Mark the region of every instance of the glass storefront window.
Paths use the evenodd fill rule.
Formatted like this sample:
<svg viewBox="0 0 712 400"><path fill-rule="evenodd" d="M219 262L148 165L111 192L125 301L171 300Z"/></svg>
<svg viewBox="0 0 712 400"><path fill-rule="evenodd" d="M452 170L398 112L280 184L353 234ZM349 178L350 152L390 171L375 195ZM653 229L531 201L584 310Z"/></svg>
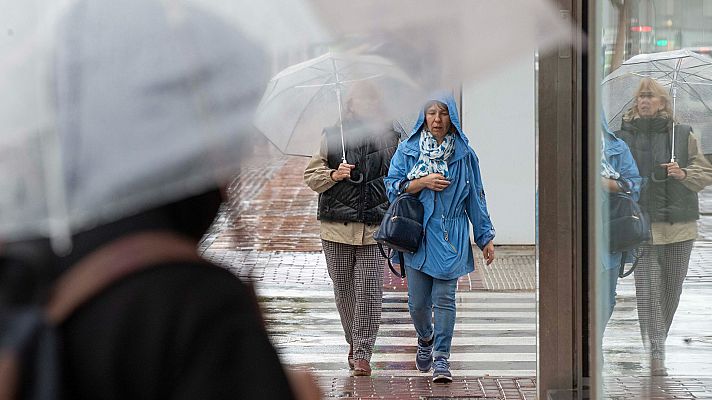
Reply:
<svg viewBox="0 0 712 400"><path fill-rule="evenodd" d="M712 192L712 85L712 2L705 0L610 0L597 5L600 60L596 73L600 79L598 113L601 117L597 141L601 148L595 169L601 172L598 186L600 211L597 270L595 277L597 311L594 330L599 339L596 354L605 392L616 393L618 383L634 377L647 377L637 387L652 391L668 391L674 377L712 374L712 307ZM636 236L635 229L639 224L649 233Z"/></svg>

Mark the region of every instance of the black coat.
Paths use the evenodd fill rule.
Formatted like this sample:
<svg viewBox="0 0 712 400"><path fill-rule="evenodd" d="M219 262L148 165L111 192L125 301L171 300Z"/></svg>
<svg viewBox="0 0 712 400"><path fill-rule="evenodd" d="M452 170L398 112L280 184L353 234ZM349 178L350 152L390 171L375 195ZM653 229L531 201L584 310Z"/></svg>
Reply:
<svg viewBox="0 0 712 400"><path fill-rule="evenodd" d="M78 308L59 326L61 382L69 399L249 399L272 400L293 398L285 373L265 331L253 292L229 271L205 262L186 261L159 264L119 280ZM221 201L220 191L212 191L163 206L73 236L73 251L66 257L48 256L31 262L21 255L27 251L11 251L25 248L16 244L4 248L5 254L18 260L38 271L28 278L14 279L15 283L30 282L19 286L7 284L7 288L18 288L29 293L0 296L0 300L14 306L26 303L43 303L57 276L105 244L134 233L162 231L170 232L198 240L214 218ZM31 248L46 247L43 242L26 244ZM14 274L0 274L5 279Z"/></svg>
<svg viewBox="0 0 712 400"><path fill-rule="evenodd" d="M383 179L388 173L391 158L398 144L398 135L390 126L366 127L357 123L344 121L346 160L356 166L352 171L352 181L362 180L357 183L346 180L337 182L334 186L319 195L318 220L353 222L376 224L380 223L389 205ZM341 134L338 126L326 129L326 137L328 153L327 157L329 168L337 169L342 160Z"/></svg>
<svg viewBox="0 0 712 400"><path fill-rule="evenodd" d="M78 310L61 327L61 336L64 341L62 369L69 399L291 399L292 395L275 350L271 345L262 324L252 292L227 270L204 263L173 263L147 270L121 281Z"/></svg>
<svg viewBox="0 0 712 400"><path fill-rule="evenodd" d="M641 118L623 122L621 131L617 132L617 136L624 140L629 147L637 164L643 183L639 202L643 210L648 214L651 221L675 223L693 221L699 219L699 209L697 193L687 188L680 182L674 179L668 179L666 170L659 164L670 163L672 144L672 121L667 118ZM681 168L687 167L689 163L689 151L688 146L691 129L688 125L675 125L675 159Z"/></svg>

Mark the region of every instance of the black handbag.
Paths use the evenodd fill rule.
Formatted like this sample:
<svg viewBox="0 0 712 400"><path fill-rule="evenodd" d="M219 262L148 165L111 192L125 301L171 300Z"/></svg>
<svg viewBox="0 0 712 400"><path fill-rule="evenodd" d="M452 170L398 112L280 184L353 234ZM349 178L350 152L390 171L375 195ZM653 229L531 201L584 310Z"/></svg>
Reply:
<svg viewBox="0 0 712 400"><path fill-rule="evenodd" d="M604 220L603 229L609 233L609 252L614 253L634 250L642 243L651 239L650 226L647 218L640 208L638 204L628 193L622 192L616 192L614 193L609 193L608 199L609 217L607 221Z"/></svg>
<svg viewBox="0 0 712 400"><path fill-rule="evenodd" d="M413 253L417 251L424 233L423 226L424 208L417 195L409 193L401 193L389 207L384 216L379 228L374 234L374 238L377 242L382 253L387 260L390 268L393 273L400 277L404 277L405 273L403 252ZM400 251L401 271L399 275L393 267L391 261L392 251ZM387 247L392 250L387 253L383 247Z"/></svg>

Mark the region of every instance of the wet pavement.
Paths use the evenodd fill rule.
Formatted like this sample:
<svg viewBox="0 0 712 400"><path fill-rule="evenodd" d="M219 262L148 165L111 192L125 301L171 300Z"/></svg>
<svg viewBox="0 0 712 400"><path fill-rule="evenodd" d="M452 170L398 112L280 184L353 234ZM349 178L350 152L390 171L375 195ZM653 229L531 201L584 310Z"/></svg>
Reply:
<svg viewBox="0 0 712 400"><path fill-rule="evenodd" d="M316 195L302 184L302 173L308 159L285 157L271 150L254 153L231 187L232 201L224 207L212 231L201 244L205 257L229 269L241 278L255 283L271 337L284 363L290 367L310 370L316 375L326 398L436 399L452 398L533 399L536 395L536 327L535 258L533 246L497 248L498 263L486 268L480 263L476 272L461 278L458 284L458 313L451 359L454 381L451 385L431 384L430 375L417 372L414 367L415 335L408 313L405 282L384 269L384 306L382 323L372 360L373 377L351 377L346 362L347 347L333 300L333 293L321 249L316 211ZM712 215L702 215L700 239L694 248L688 277L668 342L669 377L652 379L648 376L648 364L639 338L632 276L620 281L618 302L604 339L605 383L609 398L712 398ZM712 190L702 195L702 211L712 213Z"/></svg>

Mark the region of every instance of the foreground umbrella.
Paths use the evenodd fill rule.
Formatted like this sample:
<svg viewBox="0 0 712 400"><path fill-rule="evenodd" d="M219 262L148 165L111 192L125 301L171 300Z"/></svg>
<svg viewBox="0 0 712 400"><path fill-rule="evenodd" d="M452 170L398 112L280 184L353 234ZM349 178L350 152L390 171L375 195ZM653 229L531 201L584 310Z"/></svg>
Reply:
<svg viewBox="0 0 712 400"><path fill-rule="evenodd" d="M550 0L449 0L444 2L409 0L360 0L356 1L324 0L310 0L315 5L314 11L337 37L352 41L357 45L387 57L401 67L428 92L432 90L459 86L462 82L483 77L519 60L533 61L535 52L544 53L559 46L566 46L576 42L576 34L568 22L568 14L560 12Z"/></svg>
<svg viewBox="0 0 712 400"><path fill-rule="evenodd" d="M214 13L216 1L94 0L72 1L46 1L6 3L0 16L4 32L0 37L0 242L50 236L65 249L70 234L209 189L233 175L245 140L240 131L247 130L268 77L269 64L264 50L240 24ZM247 1L235 1L236 5L246 6Z"/></svg>
<svg viewBox="0 0 712 400"><path fill-rule="evenodd" d="M235 133L249 128L255 106L263 91L269 66L264 56L295 45L302 49L331 42L332 33L353 41L354 47L386 54L411 76L419 76L428 88L480 76L520 57L531 57L533 51L569 42L573 35L547 0L517 0L509 3L496 0L452 0L445 6L431 2L392 1L294 0L289 2L233 0L38 0L5 2L0 17L3 33L0 38L0 242L50 235L57 241L72 233L196 193L228 177L238 163L243 138ZM337 121L336 115L317 129Z"/></svg>
<svg viewBox="0 0 712 400"><path fill-rule="evenodd" d="M603 106L610 127L613 131L620 129L622 116L635 102L635 93L642 77L648 77L653 79L669 90L672 99L673 119L677 122L690 125L701 137L703 153L712 153L712 59L686 50L637 55L626 61L617 69L603 80L602 87Z"/></svg>
<svg viewBox="0 0 712 400"><path fill-rule="evenodd" d="M345 102L344 95L357 84L365 83L377 89L380 97L382 113L385 118L390 115L392 120L400 114L400 107L412 99L417 99L418 89L414 82L402 71L386 59L378 56L331 52L321 56L287 68L272 78L256 112L255 124L284 154L309 156L318 150L321 136L324 128L336 125L340 129L342 137L342 157L345 163L344 138L350 132L344 132L344 112Z"/></svg>

